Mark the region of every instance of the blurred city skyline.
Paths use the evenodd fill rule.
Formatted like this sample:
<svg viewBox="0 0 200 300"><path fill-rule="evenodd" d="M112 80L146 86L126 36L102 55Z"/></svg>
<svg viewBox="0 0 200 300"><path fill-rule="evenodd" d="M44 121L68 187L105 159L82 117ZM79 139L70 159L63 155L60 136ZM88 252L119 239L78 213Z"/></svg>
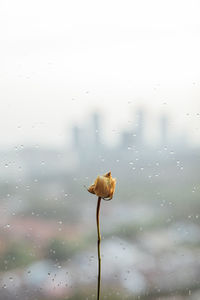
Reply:
<svg viewBox="0 0 200 300"><path fill-rule="evenodd" d="M168 109L167 101L162 103L163 109L159 111L159 109L156 111L150 110L148 106L141 105L137 105L132 101L128 101L124 107L118 104L112 109L108 110L87 107L85 111L81 109L75 113L75 108L77 104L74 106L74 110L72 114L69 118L62 119L62 122L57 121L58 115L56 115L55 121L52 115L52 122L44 121L40 121L37 117L33 123L28 117L18 122L14 119L7 120L1 130L1 138L0 145L2 149L23 145L24 146L31 147L35 145L40 145L41 147L58 148L62 148L70 145L73 138L71 134L74 126L78 128L85 128L95 125L91 123L91 115L98 114L101 119L102 142L108 145L113 146L120 143L120 135L123 131L132 130L137 124L137 115L138 111L142 111L145 119L144 130L143 134L147 143L152 146L160 144L160 128L163 117L167 119L167 129L171 139L175 139L178 135L186 138L191 147L197 147L200 145L199 132L199 127L200 113L194 111L190 108L188 113L184 112L182 106L182 113L176 115ZM16 111L14 107L11 106L11 111ZM115 114L115 110L117 110L117 115ZM72 102L76 102L72 98ZM68 111L66 115L70 114ZM122 108L120 112L120 107Z"/></svg>

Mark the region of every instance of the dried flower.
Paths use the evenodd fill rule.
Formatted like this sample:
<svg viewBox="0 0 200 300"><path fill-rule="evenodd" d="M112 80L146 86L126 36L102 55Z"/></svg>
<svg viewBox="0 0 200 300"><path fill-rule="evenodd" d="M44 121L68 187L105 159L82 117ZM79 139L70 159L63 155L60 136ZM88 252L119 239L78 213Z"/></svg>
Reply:
<svg viewBox="0 0 200 300"><path fill-rule="evenodd" d="M97 300L100 300L100 295L101 275L101 259L100 246L101 242L100 225L100 209L101 199L107 200L111 200L115 191L116 179L111 177L111 172L109 172L104 175L100 176L98 176L93 184L87 189L89 192L98 196L97 207L96 212L97 232L98 240L97 240L98 260L98 273L97 294Z"/></svg>
<svg viewBox="0 0 200 300"><path fill-rule="evenodd" d="M117 179L113 178L112 179L111 172L109 172L104 175L100 176L97 177L94 183L88 189L89 192L94 194L104 199L105 200L111 200L113 196L115 190L116 180Z"/></svg>

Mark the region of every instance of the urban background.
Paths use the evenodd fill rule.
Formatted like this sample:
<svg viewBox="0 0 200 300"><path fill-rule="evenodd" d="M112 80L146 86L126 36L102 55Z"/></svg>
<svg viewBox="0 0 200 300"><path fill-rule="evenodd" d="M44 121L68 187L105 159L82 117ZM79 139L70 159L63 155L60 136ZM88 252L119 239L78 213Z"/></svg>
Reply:
<svg viewBox="0 0 200 300"><path fill-rule="evenodd" d="M75 124L67 134L71 142L60 148L36 145L30 146L20 145L0 151L0 284L1 288L0 299L4 300L21 299L55 300L74 299L72 300L95 299L97 279L96 222L95 218L96 198L87 192L85 185L89 186L99 174L103 174L111 170L112 174L117 180L116 191L112 201L102 203L101 212L102 256L102 299L144 299L161 300L200 299L200 174L200 148L191 144L185 132L175 133L170 131L168 114L161 115L156 126L158 138L155 143L149 143L144 133L146 129L146 114L143 107L139 107L133 114L130 127L118 133L118 144L105 143L105 131L101 114L95 111L79 126Z"/></svg>

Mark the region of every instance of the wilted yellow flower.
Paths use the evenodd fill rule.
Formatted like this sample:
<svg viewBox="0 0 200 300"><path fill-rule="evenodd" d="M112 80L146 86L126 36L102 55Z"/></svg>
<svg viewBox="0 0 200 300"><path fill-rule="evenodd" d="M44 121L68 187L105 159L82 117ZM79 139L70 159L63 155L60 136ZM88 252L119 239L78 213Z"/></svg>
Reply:
<svg viewBox="0 0 200 300"><path fill-rule="evenodd" d="M111 172L108 172L107 174L100 176L97 177L94 183L88 189L89 192L97 195L97 196L102 198L106 200L111 200L113 196L115 190L116 180L117 179L113 178L112 179Z"/></svg>

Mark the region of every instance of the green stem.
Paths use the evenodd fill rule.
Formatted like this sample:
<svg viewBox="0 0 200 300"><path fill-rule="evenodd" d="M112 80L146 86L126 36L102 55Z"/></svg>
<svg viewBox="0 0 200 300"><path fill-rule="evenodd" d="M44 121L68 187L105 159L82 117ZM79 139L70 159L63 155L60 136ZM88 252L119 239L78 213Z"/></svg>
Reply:
<svg viewBox="0 0 200 300"><path fill-rule="evenodd" d="M100 228L100 224L99 217L100 211L101 197L98 197L97 207L96 214L97 230L98 239L97 241L98 257L98 277L97 294L97 300L101 299L100 298L100 293L101 277L101 258L100 247L101 241Z"/></svg>

